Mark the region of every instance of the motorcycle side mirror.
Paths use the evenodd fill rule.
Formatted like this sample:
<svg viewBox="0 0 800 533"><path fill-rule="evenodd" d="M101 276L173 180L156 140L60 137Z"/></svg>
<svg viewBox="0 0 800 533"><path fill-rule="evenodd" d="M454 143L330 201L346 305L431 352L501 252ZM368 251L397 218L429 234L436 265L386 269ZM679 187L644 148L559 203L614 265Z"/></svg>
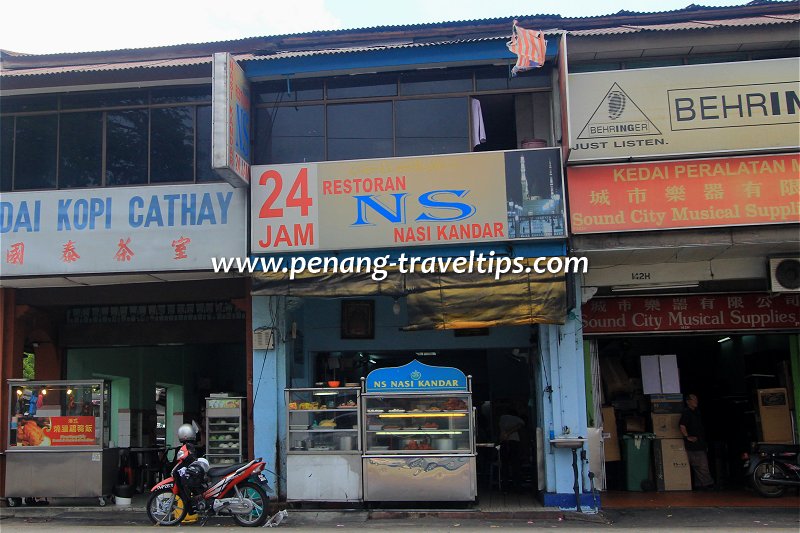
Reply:
<svg viewBox="0 0 800 533"><path fill-rule="evenodd" d="M192 426L192 428L196 435L200 433L200 428L196 421L192 420L191 424Z"/></svg>

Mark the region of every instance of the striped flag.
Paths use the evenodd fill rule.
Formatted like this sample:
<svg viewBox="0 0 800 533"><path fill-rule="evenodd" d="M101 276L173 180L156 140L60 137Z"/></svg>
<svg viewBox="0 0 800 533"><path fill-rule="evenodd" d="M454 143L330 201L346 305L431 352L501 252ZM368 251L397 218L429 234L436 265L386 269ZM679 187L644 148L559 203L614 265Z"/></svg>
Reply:
<svg viewBox="0 0 800 533"><path fill-rule="evenodd" d="M512 70L512 76L514 76L519 72L541 67L545 63L546 47L546 43L543 32L536 30L527 30L517 25L517 21L514 20L511 40L507 44L508 49L518 56L516 64Z"/></svg>

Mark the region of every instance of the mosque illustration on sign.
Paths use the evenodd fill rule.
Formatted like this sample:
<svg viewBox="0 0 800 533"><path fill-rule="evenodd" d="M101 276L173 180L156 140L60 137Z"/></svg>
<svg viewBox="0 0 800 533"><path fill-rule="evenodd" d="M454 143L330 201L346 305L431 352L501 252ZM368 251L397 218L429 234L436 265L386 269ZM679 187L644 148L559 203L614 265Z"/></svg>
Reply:
<svg viewBox="0 0 800 533"><path fill-rule="evenodd" d="M565 235L565 228L562 197L562 185L559 153L555 150L527 150L523 152L510 152L506 154L506 168L509 238L561 237ZM531 168L533 177L529 178L527 168Z"/></svg>

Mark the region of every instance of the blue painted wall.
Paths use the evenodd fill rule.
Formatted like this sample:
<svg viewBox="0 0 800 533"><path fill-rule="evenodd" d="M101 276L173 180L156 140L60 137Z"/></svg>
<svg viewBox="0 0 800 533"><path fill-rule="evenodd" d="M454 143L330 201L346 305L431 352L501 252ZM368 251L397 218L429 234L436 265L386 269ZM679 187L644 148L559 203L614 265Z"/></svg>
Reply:
<svg viewBox="0 0 800 533"><path fill-rule="evenodd" d="M541 399L539 417L545 441L544 452L546 479L544 504L575 509L574 480L571 449L555 449L549 442L549 429L552 424L555 437L587 437L586 402L582 328L579 310L572 310L564 325L540 325L540 347L542 354L539 371L539 394ZM578 463L579 491L589 490L588 467L589 449L585 446L587 463L581 465L580 457ZM576 301L580 303L579 284L575 284ZM548 387L552 388L552 393L546 392Z"/></svg>
<svg viewBox="0 0 800 533"><path fill-rule="evenodd" d="M294 379L292 387L313 386L311 354L315 352L350 351L487 350L489 354L488 374L508 372L508 365L500 364L499 359L515 347L527 352L533 329L529 326L490 328L488 336L456 337L452 330L404 332L398 328L406 324L406 309L402 298L400 315L395 316L392 309L394 301L391 297L375 297L375 338L366 340L340 339L341 298L310 298L289 300L291 309L287 310L285 297L261 297L253 298L253 327L275 327L279 331L275 350L254 350L253 369L255 453L266 460L270 471L270 485L279 487L282 495L285 490L284 482L277 484L279 476L285 478L286 426L286 410L284 390L288 382L288 367L293 360L297 341L291 338L292 322L296 324L298 335L302 340L304 364L293 375L302 375L305 379ZM543 385L531 401L538 409L539 427L547 428L550 420L555 420L556 427L569 426L573 434L585 434L585 407L582 366L582 338L579 333L579 321L572 318L566 326L539 326L541 348L547 373L539 367L540 381L554 384L553 401L543 394ZM571 456L562 450L552 454L547 443L545 448L547 471L548 492L571 493L572 486ZM503 381L490 376L481 376L482 380ZM525 382L520 382L517 393L525 389ZM513 390L503 390L512 396ZM437 364L434 359L425 363Z"/></svg>
<svg viewBox="0 0 800 533"><path fill-rule="evenodd" d="M375 338L368 340L340 339L341 307L341 299L307 299L303 306L304 321L306 325L306 332L305 344L307 352L322 351L392 350L479 349L528 346L530 331L529 326L490 328L488 336L468 337L455 337L453 330L403 332L398 329L407 323L404 299L400 299L401 311L399 317L392 313L393 299L388 297L375 297Z"/></svg>
<svg viewBox="0 0 800 533"><path fill-rule="evenodd" d="M287 358L285 298L279 297L254 296L252 300L253 312L252 328L268 327L276 328L277 333L274 350L253 350L253 413L254 435L254 457L261 457L266 463L268 481L271 487L275 488L285 497L285 483L279 482L279 478L285 479L285 466L286 419L284 393L287 381L286 362Z"/></svg>

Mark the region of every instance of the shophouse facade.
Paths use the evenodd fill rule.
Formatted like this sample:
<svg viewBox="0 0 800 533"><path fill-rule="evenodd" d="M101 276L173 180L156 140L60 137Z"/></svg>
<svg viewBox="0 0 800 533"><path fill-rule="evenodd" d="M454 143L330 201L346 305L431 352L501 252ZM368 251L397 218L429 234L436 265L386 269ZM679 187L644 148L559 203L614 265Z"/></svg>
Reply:
<svg viewBox="0 0 800 533"><path fill-rule="evenodd" d="M553 435L582 436L598 422L587 399L581 309L595 270L581 284L575 276L510 275L502 279L441 274L411 277L389 272L385 281L367 276L307 276L292 283L271 275L225 276L210 272L209 257L322 258L398 258L402 252L424 258L468 258L470 253L509 259L585 255L602 265L608 251L597 252L597 237L579 236L569 245L562 163L568 156L567 179L579 148L575 104L596 105L604 95L572 96L583 74L567 75L574 70L603 70L608 58L632 59L629 34L611 28L652 25L635 36L640 58L655 53L658 62L686 63L696 55L684 50L687 34L697 41L696 56L707 62L739 61L716 53L735 39L761 44L769 27L769 58L796 57L794 2L774 5L574 19L523 16L519 26L547 30L547 60L542 68L509 77L515 58L506 47L512 20L501 19L314 33L129 51L43 56L3 55L2 104L2 310L3 380L22 377L22 353L36 351L36 379L104 378L117 383L117 417L106 440L129 445L148 444L157 437L142 430L158 410L147 398L154 387L173 391L166 410L177 419L195 415L205 394L227 392L246 397L246 455L264 457L280 494L286 498L287 460L292 448L285 390L333 381L356 382L370 370L423 358L426 363L456 367L473 376L475 406L488 402L478 439L494 443L501 411L512 408L527 419L524 481L549 505L575 506L571 452L550 446ZM215 53L227 53L242 69L252 129L245 128L252 172L226 183L212 169ZM791 223L767 226L772 242L790 243ZM760 19L738 30L707 26L714 19ZM703 242L716 230L678 230L666 234L680 241L688 235ZM584 505L597 505L589 491L588 470L583 468L579 485ZM691 32L656 27L670 22L692 25ZM4 414L11 409L4 391L0 405ZM785 156L798 144L779 143ZM647 241L659 233L630 236Z"/></svg>
<svg viewBox="0 0 800 533"><path fill-rule="evenodd" d="M244 69L253 116L252 166L338 160L368 167L377 157L392 175L391 166L429 167L408 190L400 186L400 167L393 189L427 202L438 222L448 221L446 210L476 187L462 209L479 211L479 217L449 226L440 238L434 225L371 240L323 243L320 254L347 249L355 256L374 254L387 246L423 257L497 256L502 258L565 257L566 239L561 165L557 58L561 34L552 35L545 67L510 80L508 73L516 58L506 49L509 25L505 22L440 25L414 30L356 31L147 51L135 55L131 64L118 63L87 75L53 66L40 78L32 76L37 62L91 62L92 54L71 58L8 58L5 64L11 70L4 99L14 120L3 147L14 146L6 197L15 210L36 200L28 188L69 188L67 168L56 167L56 179L27 186L24 153L27 115L12 112L14 103L52 99L54 119L38 134L55 136L54 153L66 156L71 98L87 101L84 111L99 123L95 145L79 144L84 151L103 155L96 165L104 181L79 183L83 187L191 181L193 191L209 187L211 204L248 192L246 188L200 183L217 178L209 172L212 63L211 53L228 52ZM565 276L524 276L503 288L478 276L460 287L450 279L452 294L448 296L450 323L443 323L436 310L415 311L416 323L406 321L407 284L381 292L372 279L355 289L334 278L302 299L287 298L285 291L260 286L250 308L236 307L236 318L246 331L272 332L271 350L247 348L246 386L238 379L232 388L248 399L249 454L266 457L275 476L271 481L285 496L286 430L284 387L316 384L333 351L346 367L399 361L418 353L441 354L439 361L463 368L462 351L484 402L513 404L529 419L581 433L582 412L559 408L560 391L549 392L547 405L532 401L546 385L538 383L539 342L553 371L573 364L577 380L546 378L547 383L568 383L571 396L580 397L583 388L575 320L565 326L568 298ZM30 340L12 308L49 301L66 301L68 289L44 288L34 292L31 286L69 283L67 263L54 256L55 269L42 272L58 280L28 277L22 269L4 279L8 303L6 343L15 337L19 354ZM196 215L172 189L146 198L137 189L132 196L110 202L127 206L123 223L162 227L192 223L203 211L199 200ZM344 339L338 334L343 295L359 295L373 302L374 339ZM127 371L108 369L92 358L76 363L68 344L56 367L66 364L68 372L53 370L53 377L77 377L71 370L97 376L117 376ZM83 283L122 282L112 290L133 295L130 302L139 304L146 290L128 283L136 278L111 279L100 275L106 264L95 263ZM507 314L487 305L482 317L475 317L474 298L486 298L491 290L508 292ZM254 173L252 220L259 221L271 193ZM289 258L292 248L259 249L258 241L270 242L269 228L251 227L252 254L276 251ZM144 344L141 357L153 351L149 345L188 342L162 332L156 342L144 336L121 344ZM569 469L569 453L551 453L541 467ZM130 310L105 309L109 290L96 291L98 313L137 315ZM531 479L545 481L532 462L536 439L529 435L526 466ZM150 275L123 263L125 275L171 279L156 266ZM95 329L94 309L71 311ZM76 198L94 206L95 188L77 191ZM213 256L245 257L246 251L218 248ZM383 199L370 204L364 215L379 219ZM516 152L523 139L535 139L536 150ZM316 232L343 222L335 216L321 222ZM247 232L213 240L235 245ZM110 88L152 85L136 94ZM470 130L482 116L485 130L475 138ZM119 62L114 53L98 53L97 61ZM81 79L65 95L64 76ZM523 301L513 293L532 284L534 288ZM450 175L448 186L436 185L437 173ZM8 375L17 378L19 362L9 361ZM522 211L526 202L538 202L538 213ZM488 37L463 39L485 26ZM509 246L509 215L518 239ZM204 281L245 286L243 279ZM455 337L452 325L476 334ZM556 476L549 475L549 491L556 495ZM128 237L115 235L108 238L115 246ZM421 236L432 234L423 247L415 247ZM191 353L180 361L190 368L194 363ZM28 229L21 225L8 231L14 236ZM205 214L221 221L227 211ZM101 84L107 91L82 93ZM568 494L573 483L563 482L562 494ZM471 289L471 302L457 292ZM493 438L487 417L485 440ZM168 154L158 145L172 140ZM217 330L199 325L207 337ZM109 325L111 337L124 327ZM178 379L154 378L156 385ZM372 170L349 170L373 177ZM15 212L9 220L28 220ZM400 326L421 331L397 332ZM157 56L171 58L166 67ZM390 44L375 44L391 35ZM134 178L120 178L122 169ZM277 52L259 53L262 46Z"/></svg>
<svg viewBox="0 0 800 533"><path fill-rule="evenodd" d="M210 165L211 90L207 69L189 63L177 68L149 69L138 63L131 70L116 56L112 68L92 64L100 54L52 57L20 57L4 51L2 101L2 279L3 413L12 421L2 425L3 471L20 444L16 435L21 421L34 414L29 395L42 393L7 380L34 379L46 390L38 418L74 415L81 404L96 411L101 401L90 388L76 388L69 383L91 380L106 380L111 397L103 424L95 424L96 438L85 441L87 447L145 450L174 444L176 428L187 419L200 419L206 396L214 392L247 393L246 323L250 314L248 282L242 277L209 274L208 257L216 253L246 254L247 194L232 187L213 172ZM155 468L155 454L142 452L125 460L138 472ZM72 462L62 461L54 475L69 481L77 475ZM153 480L131 479L139 488Z"/></svg>
<svg viewBox="0 0 800 533"><path fill-rule="evenodd" d="M567 169L573 253L588 256L591 266L583 280L584 328L588 368L594 363L595 385L587 392L593 404L588 417L622 432L655 431L654 447L681 437L676 427L655 429L663 414L651 401L658 392L699 395L707 426L712 474L720 488L737 487L740 458L755 441L796 442L797 409L799 302L797 289L799 197L798 68L795 14L776 18L777 23L757 18L715 21L713 29L698 31L691 22L574 34L570 35L570 155ZM783 408L781 427L785 430L777 441L768 434L760 407L763 391L770 391ZM676 377L661 390L646 367L644 356L670 356ZM607 443L608 484L612 488L624 488L619 450L628 440Z"/></svg>

